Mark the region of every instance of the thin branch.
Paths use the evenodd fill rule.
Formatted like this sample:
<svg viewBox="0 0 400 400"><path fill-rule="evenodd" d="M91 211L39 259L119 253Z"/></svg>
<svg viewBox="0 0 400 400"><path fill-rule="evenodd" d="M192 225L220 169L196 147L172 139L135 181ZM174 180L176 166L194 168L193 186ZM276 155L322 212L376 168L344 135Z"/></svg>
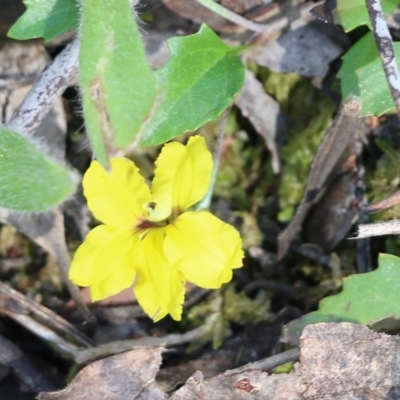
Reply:
<svg viewBox="0 0 400 400"><path fill-rule="evenodd" d="M400 118L400 75L396 60L392 39L383 13L380 0L366 0L366 4L372 26L375 39L389 87L399 116Z"/></svg>
<svg viewBox="0 0 400 400"><path fill-rule="evenodd" d="M141 348L145 347L149 348L160 347L166 347L184 344L200 339L205 335L205 330L203 326L194 329L183 334L172 334L162 337L146 337L138 339L122 340L107 343L96 347L75 351L75 360L77 364L82 364L112 355L117 354L140 347Z"/></svg>
<svg viewBox="0 0 400 400"><path fill-rule="evenodd" d="M257 32L259 33L265 31L266 25L259 24L251 21L243 17L224 7L217 3L213 0L195 0L199 3L210 10L224 18L242 27L251 31Z"/></svg>
<svg viewBox="0 0 400 400"><path fill-rule="evenodd" d="M253 362L231 370L226 371L224 374L239 373L251 369L259 369L265 371L269 371L279 366L289 362L293 362L298 360L300 356L300 352L299 348L294 348L278 354Z"/></svg>
<svg viewBox="0 0 400 400"><path fill-rule="evenodd" d="M365 210L366 212L371 213L377 212L389 209L390 208L395 206L400 203L400 190L392 194L386 198L378 202L368 205Z"/></svg>
<svg viewBox="0 0 400 400"><path fill-rule="evenodd" d="M359 229L357 235L354 239L366 238L376 236L400 234L400 220L392 220L390 221L386 221L375 223L367 224L363 224L359 225Z"/></svg>
<svg viewBox="0 0 400 400"><path fill-rule="evenodd" d="M59 98L64 91L71 83L75 81L78 75L79 43L78 37L73 41L55 58L53 62L43 73L35 83L30 91L22 103L6 126L9 129L17 132L25 136L30 136L35 132L52 107L57 98Z"/></svg>

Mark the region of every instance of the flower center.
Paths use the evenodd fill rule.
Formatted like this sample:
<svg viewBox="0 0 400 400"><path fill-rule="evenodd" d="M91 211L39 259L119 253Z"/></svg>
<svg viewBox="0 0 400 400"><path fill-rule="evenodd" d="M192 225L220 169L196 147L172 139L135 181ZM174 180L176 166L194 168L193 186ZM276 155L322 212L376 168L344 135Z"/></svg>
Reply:
<svg viewBox="0 0 400 400"><path fill-rule="evenodd" d="M182 212L176 208L163 207L155 200L142 204L145 211L144 214L147 217L143 217L139 223L134 227L140 232L145 233L148 229L166 226L176 219Z"/></svg>

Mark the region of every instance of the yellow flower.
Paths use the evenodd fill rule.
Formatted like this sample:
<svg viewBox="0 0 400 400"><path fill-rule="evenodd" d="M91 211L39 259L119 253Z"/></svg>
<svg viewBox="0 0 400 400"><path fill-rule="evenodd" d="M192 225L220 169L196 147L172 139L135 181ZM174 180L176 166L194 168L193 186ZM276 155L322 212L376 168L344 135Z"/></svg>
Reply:
<svg viewBox="0 0 400 400"><path fill-rule="evenodd" d="M180 321L184 299L186 279L204 288L217 288L232 279L232 269L241 267L243 255L241 238L237 231L208 212L195 212L187 210L203 198L208 189L212 168L212 158L201 136L190 137L186 146L176 142L165 145L156 163L155 176L150 190L133 162L124 158L111 159L111 171L107 172L97 161L93 161L83 179L84 194L95 217L103 223L91 231L75 254L69 274L72 281L79 286L90 286L92 301L100 300L115 294L128 287L135 281L134 292L139 303L146 313L156 322L168 314Z"/></svg>

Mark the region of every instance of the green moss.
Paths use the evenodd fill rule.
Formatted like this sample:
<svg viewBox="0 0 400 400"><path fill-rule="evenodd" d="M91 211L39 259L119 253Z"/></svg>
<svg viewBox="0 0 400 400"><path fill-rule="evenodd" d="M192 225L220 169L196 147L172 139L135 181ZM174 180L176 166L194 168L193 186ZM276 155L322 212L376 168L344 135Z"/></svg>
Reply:
<svg viewBox="0 0 400 400"><path fill-rule="evenodd" d="M294 364L293 362L290 362L286 363L277 367L273 370L274 374L287 374L291 372L293 370Z"/></svg>
<svg viewBox="0 0 400 400"><path fill-rule="evenodd" d="M303 194L308 177L312 161L325 133L331 124L334 105L321 91L313 86L307 79L295 74L279 74L268 70L264 70L259 72L263 80L266 91L277 99L289 124L289 129L285 141L285 145L280 151L282 166L281 180L279 187L280 209L278 219L283 222L289 221L293 216Z"/></svg>

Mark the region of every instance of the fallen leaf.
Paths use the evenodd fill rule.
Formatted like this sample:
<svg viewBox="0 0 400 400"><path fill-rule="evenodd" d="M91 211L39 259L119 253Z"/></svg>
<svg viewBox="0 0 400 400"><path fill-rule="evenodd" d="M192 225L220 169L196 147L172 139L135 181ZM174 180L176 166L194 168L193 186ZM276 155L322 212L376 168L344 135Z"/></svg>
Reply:
<svg viewBox="0 0 400 400"><path fill-rule="evenodd" d="M357 132L361 132L366 129L364 120L343 115L343 107L339 112L323 140L314 158L305 191L299 206L294 217L289 225L278 237L278 259L282 259L286 254L289 248L291 242L297 233L301 231L303 222L312 205L316 204L325 191L332 178L332 173L340 161L351 139Z"/></svg>
<svg viewBox="0 0 400 400"><path fill-rule="evenodd" d="M256 46L250 57L260 65L267 67L277 72L287 73L294 72L303 76L314 77L323 77L327 74L331 62L340 56L348 45L346 36L339 28L332 25L328 25L318 21L312 21L311 23L291 29L286 32L276 41L271 42L264 46Z"/></svg>
<svg viewBox="0 0 400 400"><path fill-rule="evenodd" d="M316 205L312 207L304 225L304 230L306 241L320 246L327 252L331 251L341 240L347 236L352 225L359 215L357 195L357 191L360 190L357 185L360 173L357 160L361 153L363 146L359 138L355 137L351 139L344 153L344 162L337 165L333 171L337 175L328 186L326 191Z"/></svg>
<svg viewBox="0 0 400 400"><path fill-rule="evenodd" d="M235 103L241 111L243 115L249 119L258 133L261 135L272 156L272 167L275 174L280 173L280 168L279 157L277 149L276 138L280 120L281 120L280 107L278 103L264 91L262 84L258 81L253 73L246 69L245 76L245 83L241 91L235 100Z"/></svg>
<svg viewBox="0 0 400 400"><path fill-rule="evenodd" d="M136 400L140 399L147 400L160 400L166 398L165 394L153 383L161 363L161 358L162 348L154 349L137 349L113 356L94 362L81 370L66 388L60 391L43 393L39 394L38 400L85 400L89 399L104 400Z"/></svg>
<svg viewBox="0 0 400 400"><path fill-rule="evenodd" d="M252 399L275 400L345 400L375 399L396 400L400 396L400 373L398 367L398 356L400 348L400 338L374 332L364 326L348 323L323 323L306 327L301 338L300 351L300 364L288 374L270 374L257 370L248 370L238 373L227 372L205 381L202 374L199 370L172 396L170 400L207 400L220 399L239 400Z"/></svg>

